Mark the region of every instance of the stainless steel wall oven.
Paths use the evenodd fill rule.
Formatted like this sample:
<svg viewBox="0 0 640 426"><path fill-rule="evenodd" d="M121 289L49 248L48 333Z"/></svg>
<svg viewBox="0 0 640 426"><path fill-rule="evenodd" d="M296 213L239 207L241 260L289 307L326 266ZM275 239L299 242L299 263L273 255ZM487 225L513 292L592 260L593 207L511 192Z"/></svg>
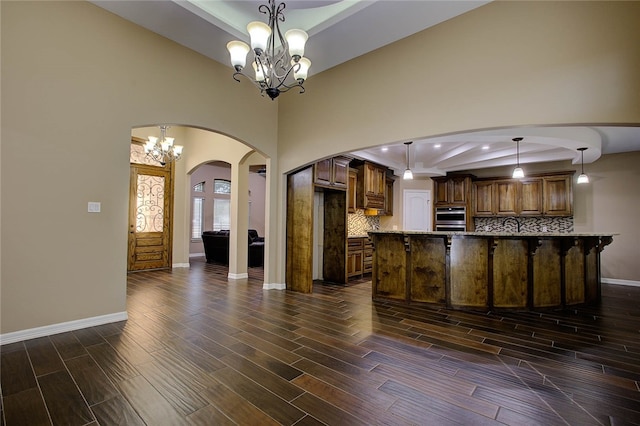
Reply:
<svg viewBox="0 0 640 426"><path fill-rule="evenodd" d="M435 231L447 231L462 232L466 231L466 207L437 207L435 214Z"/></svg>

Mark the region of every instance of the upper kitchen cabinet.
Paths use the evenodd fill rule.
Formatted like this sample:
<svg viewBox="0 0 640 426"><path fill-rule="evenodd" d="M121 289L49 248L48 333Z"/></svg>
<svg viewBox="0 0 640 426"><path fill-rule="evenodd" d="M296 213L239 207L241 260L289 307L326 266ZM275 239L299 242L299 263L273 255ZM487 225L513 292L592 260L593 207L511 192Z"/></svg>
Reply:
<svg viewBox="0 0 640 426"><path fill-rule="evenodd" d="M543 213L543 197L542 178L525 178L520 180L519 185L519 214L524 216L525 215L535 216Z"/></svg>
<svg viewBox="0 0 640 426"><path fill-rule="evenodd" d="M395 180L393 177L387 175L386 178L385 193L385 197L384 210L383 215L388 216L393 216L393 204L394 200L393 191L393 187Z"/></svg>
<svg viewBox="0 0 640 426"><path fill-rule="evenodd" d="M572 201L572 173L563 172L554 174L530 176L524 179L492 178L473 181L473 208L474 216L569 216L573 214Z"/></svg>
<svg viewBox="0 0 640 426"><path fill-rule="evenodd" d="M356 198L358 208L384 210L385 206L386 177L387 173L386 167L385 167L366 161L358 166Z"/></svg>
<svg viewBox="0 0 640 426"><path fill-rule="evenodd" d="M495 199L495 185L493 181L479 181L473 183L474 212L474 216L491 216L495 215L495 209L494 205Z"/></svg>
<svg viewBox="0 0 640 426"><path fill-rule="evenodd" d="M357 204L356 196L357 184L357 180L358 170L356 169L350 168L348 174L349 172L348 183L348 213L355 213Z"/></svg>
<svg viewBox="0 0 640 426"><path fill-rule="evenodd" d="M350 158L342 156L339 156L318 161L314 166L314 185L324 187L335 189L341 189L346 190L348 186L349 170L349 166Z"/></svg>
<svg viewBox="0 0 640 426"><path fill-rule="evenodd" d="M572 181L573 173L571 174L552 176L545 176L542 180L542 185L544 197L543 204L543 214L553 216L569 216L573 215L573 208Z"/></svg>
<svg viewBox="0 0 640 426"><path fill-rule="evenodd" d="M471 187L472 189L471 175L452 175L444 177L435 177L431 179L434 181L435 205L443 207L448 206L466 206L471 200Z"/></svg>

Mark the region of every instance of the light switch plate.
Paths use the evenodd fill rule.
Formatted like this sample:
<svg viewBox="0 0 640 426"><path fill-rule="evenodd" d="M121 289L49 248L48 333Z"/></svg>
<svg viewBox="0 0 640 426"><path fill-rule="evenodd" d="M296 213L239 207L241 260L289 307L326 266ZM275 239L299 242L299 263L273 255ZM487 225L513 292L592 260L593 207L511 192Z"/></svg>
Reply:
<svg viewBox="0 0 640 426"><path fill-rule="evenodd" d="M100 212L101 210L101 203L99 202L88 202L88 212L94 212L92 213Z"/></svg>

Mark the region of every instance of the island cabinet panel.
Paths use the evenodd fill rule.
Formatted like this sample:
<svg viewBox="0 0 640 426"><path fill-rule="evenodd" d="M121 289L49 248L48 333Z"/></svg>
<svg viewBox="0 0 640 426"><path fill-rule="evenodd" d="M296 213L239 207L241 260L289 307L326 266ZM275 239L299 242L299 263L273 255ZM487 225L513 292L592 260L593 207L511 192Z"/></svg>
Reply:
<svg viewBox="0 0 640 426"><path fill-rule="evenodd" d="M446 245L442 237L435 237L437 238L416 235L410 237L410 250L411 254L410 271L410 297L412 301L441 304L446 303Z"/></svg>
<svg viewBox="0 0 640 426"><path fill-rule="evenodd" d="M452 306L477 307L488 307L488 284L489 280L488 271L488 255L489 249L488 240L484 238L465 237L453 239L450 251L450 302Z"/></svg>
<svg viewBox="0 0 640 426"><path fill-rule="evenodd" d="M585 302L585 275L584 252L583 248L584 242L580 240L574 240L570 239L565 241L564 272L565 299L563 304L572 305Z"/></svg>
<svg viewBox="0 0 640 426"><path fill-rule="evenodd" d="M533 286L534 290L533 295L533 307L545 307L560 306L562 302L561 297L561 285L562 281L561 260L561 241L556 239L539 239L539 246L535 252L533 258L533 273L534 279Z"/></svg>
<svg viewBox="0 0 640 426"><path fill-rule="evenodd" d="M528 241L520 239L498 239L496 242L493 257L493 306L500 308L523 308L527 306L528 296Z"/></svg>
<svg viewBox="0 0 640 426"><path fill-rule="evenodd" d="M386 235L375 235L373 240L374 250L374 267L372 291L374 297L378 296L393 299L406 300L407 296L407 284L406 280L407 276L407 255L405 249L405 244L403 234L388 234Z"/></svg>
<svg viewBox="0 0 640 426"><path fill-rule="evenodd" d="M406 303L426 303L455 309L490 310L532 310L565 307L597 302L601 299L600 252L613 241L613 235L581 234L440 232L394 231L369 231L374 244L372 298L377 299L392 299Z"/></svg>
<svg viewBox="0 0 640 426"><path fill-rule="evenodd" d="M600 300L600 272L598 268L598 263L599 253L597 248L598 240L597 238L589 238L585 240L584 246L585 276L585 302L588 303Z"/></svg>

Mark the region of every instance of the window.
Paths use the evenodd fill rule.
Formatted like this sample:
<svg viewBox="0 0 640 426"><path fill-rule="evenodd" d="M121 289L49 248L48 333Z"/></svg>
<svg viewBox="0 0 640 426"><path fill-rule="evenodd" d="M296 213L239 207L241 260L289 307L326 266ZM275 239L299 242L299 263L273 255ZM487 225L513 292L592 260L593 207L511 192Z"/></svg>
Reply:
<svg viewBox="0 0 640 426"><path fill-rule="evenodd" d="M193 197L192 220L192 239L201 239L203 220L203 216L204 198L198 197Z"/></svg>
<svg viewBox="0 0 640 426"><path fill-rule="evenodd" d="M215 179L214 182L214 193L217 194L231 194L231 181L222 179Z"/></svg>
<svg viewBox="0 0 640 426"><path fill-rule="evenodd" d="M213 208L214 209L213 226L214 231L222 230L226 230L230 229L230 199L215 198Z"/></svg>
<svg viewBox="0 0 640 426"><path fill-rule="evenodd" d="M201 182L193 186L193 191L196 192L205 192L205 182Z"/></svg>

